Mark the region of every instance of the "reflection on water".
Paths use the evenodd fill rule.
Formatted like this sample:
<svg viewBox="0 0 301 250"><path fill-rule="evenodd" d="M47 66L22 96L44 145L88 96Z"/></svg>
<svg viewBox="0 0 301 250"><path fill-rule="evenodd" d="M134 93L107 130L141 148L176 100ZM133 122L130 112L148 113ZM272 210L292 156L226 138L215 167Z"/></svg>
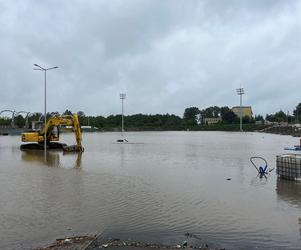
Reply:
<svg viewBox="0 0 301 250"><path fill-rule="evenodd" d="M45 164L44 151L38 150L30 150L26 151L22 151L22 155L21 156L23 161L28 162L36 163L38 162L44 164ZM46 158L46 165L50 167L60 167L61 164L60 157L64 157L64 153L63 156L62 155L62 153L57 151L47 151ZM84 152L78 152L74 153L68 153L66 154L72 155L76 155L76 158L74 164L74 168L81 168L82 160L82 153Z"/></svg>
<svg viewBox="0 0 301 250"><path fill-rule="evenodd" d="M20 137L0 137L0 249L30 249L32 245L39 246L56 238L75 234L107 232L109 236L116 237L123 234L129 237L143 237L146 241L154 239L159 242L177 244L186 239L183 235L188 232L201 238L212 247L224 247L228 249L300 249L300 217L301 211L300 184L277 179L275 171L264 178L257 177L257 170L249 163L250 156L259 155L268 160L269 166L273 166L276 154L283 149L283 145L294 145L294 138L276 135L269 135L242 133L200 132L143 132L128 134L129 141L143 142L143 144L119 144L115 143L120 133L92 133L84 134L85 152L77 154L66 154L56 151L48 151L46 164L43 151L20 152ZM69 134L62 134L62 140L68 144L74 144L74 137Z"/></svg>
<svg viewBox="0 0 301 250"><path fill-rule="evenodd" d="M78 152L73 154L77 154L77 156L75 164L75 168L81 168L82 162L82 156L83 152Z"/></svg>
<svg viewBox="0 0 301 250"><path fill-rule="evenodd" d="M277 179L277 191L278 197L282 200L295 207L301 208L301 182L299 181L294 181L278 178ZM299 216L297 219L299 227L300 238L301 240L301 219Z"/></svg>
<svg viewBox="0 0 301 250"><path fill-rule="evenodd" d="M31 162L33 163L37 162L41 163L45 163L44 154L44 152L39 150L29 150L27 151L23 151L22 154L22 160L27 162ZM59 153L55 152L52 152L48 151L46 157L46 165L49 166L54 167L58 167L60 164L60 157Z"/></svg>
<svg viewBox="0 0 301 250"><path fill-rule="evenodd" d="M265 175L256 174L258 175L254 177L251 180L250 184L253 186L262 186L266 185L268 181L268 177Z"/></svg>
<svg viewBox="0 0 301 250"><path fill-rule="evenodd" d="M285 201L290 204L298 207L301 208L301 182L299 181L292 181L279 178L277 178L277 188L276 188L278 196L281 200Z"/></svg>
<svg viewBox="0 0 301 250"><path fill-rule="evenodd" d="M300 233L300 240L301 238L301 218L298 218L298 223L300 227L300 231L299 229Z"/></svg>

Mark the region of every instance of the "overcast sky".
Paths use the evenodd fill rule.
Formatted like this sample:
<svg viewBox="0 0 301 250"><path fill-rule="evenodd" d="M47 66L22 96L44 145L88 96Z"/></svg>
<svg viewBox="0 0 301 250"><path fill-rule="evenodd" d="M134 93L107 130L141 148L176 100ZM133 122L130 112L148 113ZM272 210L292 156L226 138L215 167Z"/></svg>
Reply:
<svg viewBox="0 0 301 250"><path fill-rule="evenodd" d="M182 116L186 107L195 106L201 109L212 105L232 107L239 104L239 98L236 94L236 88L242 86L245 90L242 104L251 105L255 114L272 113L281 109L290 113L301 100L301 1L251 0L200 1L122 0L91 1L87 0L75 1L50 0L46 1L28 0L0 1L0 110L7 109L34 111L44 111L44 78L43 71L33 71L33 63L46 67L58 66L60 68L47 72L47 110L62 112L67 109L74 111L83 111L88 115L104 115L117 114L121 112L120 92L126 93L125 114L146 113L144 114L173 113Z"/></svg>

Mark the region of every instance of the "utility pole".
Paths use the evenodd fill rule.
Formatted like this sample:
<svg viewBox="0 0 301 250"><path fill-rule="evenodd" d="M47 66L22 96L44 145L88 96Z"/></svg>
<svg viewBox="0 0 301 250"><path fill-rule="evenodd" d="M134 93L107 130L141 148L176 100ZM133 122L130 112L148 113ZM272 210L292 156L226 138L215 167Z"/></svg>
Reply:
<svg viewBox="0 0 301 250"><path fill-rule="evenodd" d="M242 118L243 114L242 103L242 96L244 93L244 89L242 88L237 88L236 90L238 95L240 96L240 129L241 133L243 131L242 128Z"/></svg>

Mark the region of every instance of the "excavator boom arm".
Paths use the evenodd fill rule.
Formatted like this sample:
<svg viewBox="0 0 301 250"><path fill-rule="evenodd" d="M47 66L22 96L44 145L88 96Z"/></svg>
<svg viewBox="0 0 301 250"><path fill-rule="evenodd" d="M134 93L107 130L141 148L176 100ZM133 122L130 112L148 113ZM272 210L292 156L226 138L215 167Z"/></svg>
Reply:
<svg viewBox="0 0 301 250"><path fill-rule="evenodd" d="M73 127L76 139L76 141L78 148L82 149L83 152L82 142L81 144L82 141L82 138L81 131L79 123L78 116L79 115L75 114L73 116Z"/></svg>

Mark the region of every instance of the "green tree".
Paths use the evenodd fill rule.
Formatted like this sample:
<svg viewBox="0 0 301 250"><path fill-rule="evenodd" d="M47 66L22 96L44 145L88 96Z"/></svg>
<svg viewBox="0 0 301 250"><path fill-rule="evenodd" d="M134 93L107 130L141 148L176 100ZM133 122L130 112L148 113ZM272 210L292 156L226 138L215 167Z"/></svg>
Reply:
<svg viewBox="0 0 301 250"><path fill-rule="evenodd" d="M223 107L221 107L221 114L222 122L225 123L231 123L229 124L237 123L239 119L239 117L227 106Z"/></svg>
<svg viewBox="0 0 301 250"><path fill-rule="evenodd" d="M275 115L273 114L266 114L265 120L271 122L275 122Z"/></svg>
<svg viewBox="0 0 301 250"><path fill-rule="evenodd" d="M196 107L190 107L185 109L183 117L186 122L187 125L196 125L198 120L198 116L200 115L200 110Z"/></svg>
<svg viewBox="0 0 301 250"><path fill-rule="evenodd" d="M1 117L0 120L0 126L10 126L11 125L11 121L12 121L10 118L6 117Z"/></svg>
<svg viewBox="0 0 301 250"><path fill-rule="evenodd" d="M78 118L80 125L84 125L87 124L85 120L86 120L85 117L85 113L83 111L79 111L77 112Z"/></svg>
<svg viewBox="0 0 301 250"><path fill-rule="evenodd" d="M278 122L286 122L287 120L287 116L281 109L280 111L275 113L274 118L275 116L275 121Z"/></svg>
<svg viewBox="0 0 301 250"><path fill-rule="evenodd" d="M243 116L242 121L244 123L253 123L256 121L251 117L247 116Z"/></svg>
<svg viewBox="0 0 301 250"><path fill-rule="evenodd" d="M255 115L255 121L264 121L264 119L262 115Z"/></svg>
<svg viewBox="0 0 301 250"><path fill-rule="evenodd" d="M104 128L106 125L106 118L102 116L95 116L97 117L93 117L92 120L90 117L90 125L94 127L100 128Z"/></svg>
<svg viewBox="0 0 301 250"><path fill-rule="evenodd" d="M20 128L21 128L25 126L25 120L23 116L21 115L19 115L15 117L14 120L16 126Z"/></svg>
<svg viewBox="0 0 301 250"><path fill-rule="evenodd" d="M212 106L210 107L209 107L201 111L201 113L202 117L207 118L216 118L220 117L221 113L221 108L217 106Z"/></svg>
<svg viewBox="0 0 301 250"><path fill-rule="evenodd" d="M267 114L266 116L266 120L272 122L286 122L287 120L287 116L281 109L280 111L275 113L276 114Z"/></svg>
<svg viewBox="0 0 301 250"><path fill-rule="evenodd" d="M67 109L66 109L63 114L64 115L72 115L73 114L72 111L71 111Z"/></svg>
<svg viewBox="0 0 301 250"><path fill-rule="evenodd" d="M296 122L299 123L300 122L301 110L301 103L299 103L296 107L294 111L293 112L294 117Z"/></svg>
<svg viewBox="0 0 301 250"><path fill-rule="evenodd" d="M77 114L79 117L85 117L85 113L82 111L78 111Z"/></svg>

